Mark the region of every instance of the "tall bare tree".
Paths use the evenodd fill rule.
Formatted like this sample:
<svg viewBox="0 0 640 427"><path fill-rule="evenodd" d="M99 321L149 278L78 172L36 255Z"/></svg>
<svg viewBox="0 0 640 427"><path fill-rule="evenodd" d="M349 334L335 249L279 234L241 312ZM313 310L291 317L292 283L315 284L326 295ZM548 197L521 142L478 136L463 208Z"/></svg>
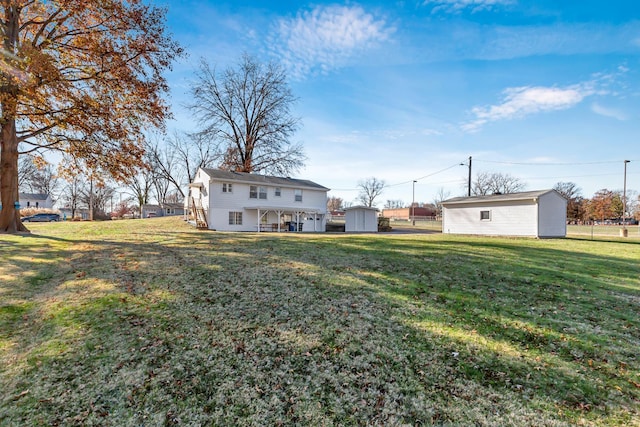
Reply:
<svg viewBox="0 0 640 427"><path fill-rule="evenodd" d="M25 155L19 157L18 164L18 186L20 192L31 192L31 183L35 178L38 172L38 169L34 160L33 156Z"/></svg>
<svg viewBox="0 0 640 427"><path fill-rule="evenodd" d="M340 198L341 197L332 196L327 199L327 208L328 212L337 211L343 208L344 199Z"/></svg>
<svg viewBox="0 0 640 427"><path fill-rule="evenodd" d="M472 184L472 195L477 196L495 194L507 194L521 191L527 186L518 178L507 174L499 173L479 172Z"/></svg>
<svg viewBox="0 0 640 427"><path fill-rule="evenodd" d="M436 212L436 216L441 217L442 215L442 202L446 200L450 197L450 192L445 190L444 187L440 187L434 198L433 203Z"/></svg>
<svg viewBox="0 0 640 427"><path fill-rule="evenodd" d="M46 161L41 156L26 155L19 158L19 190L24 192L49 195L54 203L57 199L60 185L60 179L55 167L50 163Z"/></svg>
<svg viewBox="0 0 640 427"><path fill-rule="evenodd" d="M81 207L81 196L84 189L84 182L81 176L77 175L67 177L61 191L61 199L65 207L69 208L71 211L71 218L75 218L77 210Z"/></svg>
<svg viewBox="0 0 640 427"><path fill-rule="evenodd" d="M202 134L214 140L223 156L220 168L244 172L261 172L284 175L297 171L304 164L305 158L301 145L289 141L299 126L299 119L293 116L291 108L296 99L293 95L287 83L286 73L282 67L272 62L263 64L245 53L235 68L231 67L219 73L203 60L196 75L197 79L191 90L193 103L189 106L202 127Z"/></svg>
<svg viewBox="0 0 640 427"><path fill-rule="evenodd" d="M357 198L357 201L365 206L369 207L373 207L375 203L375 199L377 198L382 194L386 184L384 180L380 180L374 177L371 177L364 180L358 182L358 188L361 190Z"/></svg>
<svg viewBox="0 0 640 427"><path fill-rule="evenodd" d="M585 216L583 199L582 194L582 190L574 182L559 182L554 185L553 189L555 190L567 199L567 219L574 221L579 221Z"/></svg>
<svg viewBox="0 0 640 427"><path fill-rule="evenodd" d="M143 205L148 203L151 195L151 191L153 187L153 173L149 167L144 167L139 170L137 174L125 180L125 185L137 202L139 211L139 216L142 217L142 213Z"/></svg>
<svg viewBox="0 0 640 427"><path fill-rule="evenodd" d="M401 200L387 200L385 203L384 208L387 209L394 209L403 208L404 206L404 202Z"/></svg>
<svg viewBox="0 0 640 427"><path fill-rule="evenodd" d="M165 10L156 7L143 0L74 0L60 1L38 0L5 0L0 3L0 40L3 50L0 59L0 188L2 209L0 213L0 232L26 231L13 204L18 200L18 154L37 151L43 148L59 149L80 160L91 170L99 168L119 179L130 174L132 167L141 164L143 138L142 134L148 127L162 127L169 108L161 96L169 90L163 73L183 51L165 32Z"/></svg>
<svg viewBox="0 0 640 427"><path fill-rule="evenodd" d="M90 181L90 185L84 185L80 193L80 202L90 208L90 220L97 219L107 219L107 207L109 202L115 194L115 188L111 185L103 181Z"/></svg>
<svg viewBox="0 0 640 427"><path fill-rule="evenodd" d="M180 194L181 198L185 197L184 189L194 178L199 167L212 167L221 157L216 146L207 135L199 134L189 134L176 132L163 142L156 141L148 146L146 158L153 174L152 179L158 201L163 204L170 193L176 191Z"/></svg>
<svg viewBox="0 0 640 427"><path fill-rule="evenodd" d="M167 141L169 148L172 152L177 162L179 169L181 169L184 176L182 184L187 185L194 179L198 169L202 167L210 167L221 158L216 146L208 136L200 133L192 134L176 133Z"/></svg>

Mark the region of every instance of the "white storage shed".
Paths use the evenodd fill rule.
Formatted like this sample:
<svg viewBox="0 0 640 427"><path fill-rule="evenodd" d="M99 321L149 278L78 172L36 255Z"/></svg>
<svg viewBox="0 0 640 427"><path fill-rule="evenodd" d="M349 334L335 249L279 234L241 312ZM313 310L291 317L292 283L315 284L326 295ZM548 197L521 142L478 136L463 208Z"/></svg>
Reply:
<svg viewBox="0 0 640 427"><path fill-rule="evenodd" d="M373 207L359 206L356 206L345 209L345 232L377 232L378 228L377 215L378 209Z"/></svg>
<svg viewBox="0 0 640 427"><path fill-rule="evenodd" d="M498 194L483 196L453 198L442 202L443 210L443 220L442 227L443 233L456 234L510 236L523 236L541 238L566 237L566 211L567 201L561 194L554 190L542 190L505 194Z"/></svg>

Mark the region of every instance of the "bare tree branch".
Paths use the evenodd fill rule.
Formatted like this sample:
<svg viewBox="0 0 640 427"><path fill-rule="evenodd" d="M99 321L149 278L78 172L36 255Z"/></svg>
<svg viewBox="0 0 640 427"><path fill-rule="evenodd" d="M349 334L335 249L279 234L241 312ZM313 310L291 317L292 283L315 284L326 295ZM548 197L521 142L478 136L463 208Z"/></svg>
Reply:
<svg viewBox="0 0 640 427"><path fill-rule="evenodd" d="M357 200L365 206L369 207L373 207L375 203L375 199L383 193L384 188L386 184L384 180L379 180L375 177L371 177L367 179L359 182L358 186L360 190Z"/></svg>
<svg viewBox="0 0 640 427"><path fill-rule="evenodd" d="M291 114L291 106L296 100L287 84L284 69L274 63L262 64L245 54L236 68L230 68L218 74L203 59L197 77L197 81L191 89L193 101L190 107L202 128L200 133L214 141L218 151L223 155L220 168L245 172L261 172L285 175L298 170L306 160L300 144L291 144L290 139L298 128L299 120Z"/></svg>

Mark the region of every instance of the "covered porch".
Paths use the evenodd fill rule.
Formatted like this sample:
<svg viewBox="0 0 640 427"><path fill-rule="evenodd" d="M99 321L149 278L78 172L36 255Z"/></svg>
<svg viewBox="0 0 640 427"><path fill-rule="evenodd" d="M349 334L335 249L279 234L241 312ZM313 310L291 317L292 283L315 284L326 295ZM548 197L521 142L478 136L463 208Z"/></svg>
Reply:
<svg viewBox="0 0 640 427"><path fill-rule="evenodd" d="M264 206L262 207L245 207L245 211L255 211L256 226L256 231L261 232L325 232L326 213L316 209L309 208L273 207Z"/></svg>

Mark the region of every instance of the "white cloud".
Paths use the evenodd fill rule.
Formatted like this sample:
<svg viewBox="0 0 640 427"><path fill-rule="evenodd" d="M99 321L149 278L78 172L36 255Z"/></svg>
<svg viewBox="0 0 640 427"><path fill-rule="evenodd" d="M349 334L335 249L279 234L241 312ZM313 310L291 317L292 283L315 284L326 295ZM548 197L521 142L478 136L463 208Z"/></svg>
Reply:
<svg viewBox="0 0 640 427"><path fill-rule="evenodd" d="M624 121L628 119L628 115L621 111L611 108L605 107L595 102L591 106L591 110L595 113L599 115L607 117L616 119L620 121Z"/></svg>
<svg viewBox="0 0 640 427"><path fill-rule="evenodd" d="M594 74L590 80L563 88L559 87L526 86L522 87L508 88L503 91L503 99L501 104L472 108L471 113L476 117L472 121L465 123L461 126L463 131L470 132L478 131L482 126L490 122L515 119L538 113L568 109L578 104L589 96L608 95L618 96L616 87L619 83L619 78L630 70L625 66L619 66L616 72ZM592 104L592 111L599 114L623 120L624 114L618 111L602 107L597 104Z"/></svg>
<svg viewBox="0 0 640 427"><path fill-rule="evenodd" d="M588 85L577 85L572 87L563 88L547 87L523 87L509 88L503 91L504 97L500 104L490 106L473 108L472 112L477 119L463 125L463 130L471 132L475 131L488 122L518 118L541 112L567 109L579 103L586 97L593 94L593 89Z"/></svg>
<svg viewBox="0 0 640 427"><path fill-rule="evenodd" d="M293 77L301 78L310 73L318 72L325 73L345 65L351 57L388 39L395 29L387 24L384 19L377 19L359 6L318 6L311 10L301 12L293 19L282 19L277 22L275 35L272 39L272 48L281 58Z"/></svg>
<svg viewBox="0 0 640 427"><path fill-rule="evenodd" d="M436 12L443 11L453 13L458 13L465 9L471 9L472 13L484 10L490 10L497 6L501 6L513 4L516 0L425 0L422 5L435 5L433 10L434 14Z"/></svg>

